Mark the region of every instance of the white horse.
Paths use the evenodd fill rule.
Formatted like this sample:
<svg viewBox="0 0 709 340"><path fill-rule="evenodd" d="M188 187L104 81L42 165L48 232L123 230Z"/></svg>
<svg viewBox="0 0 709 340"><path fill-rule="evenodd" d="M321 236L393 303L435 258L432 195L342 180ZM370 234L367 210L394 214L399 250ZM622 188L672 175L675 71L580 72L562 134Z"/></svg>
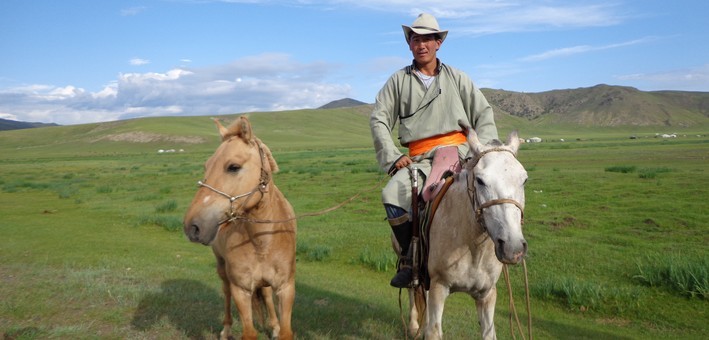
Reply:
<svg viewBox="0 0 709 340"><path fill-rule="evenodd" d="M483 339L495 339L496 335L493 320L497 295L496 286L503 264L516 264L522 260L527 250L527 244L522 232L523 213L525 201L524 185L527 178L526 171L516 158L519 142L516 131L510 134L505 145L497 141L482 146L472 128L468 130L468 140L473 158L465 163L461 172L455 175L454 180L441 200L430 226L429 252L427 265L430 279L426 310L425 339L441 339L443 335L441 326L445 300L451 293L465 292L475 299ZM409 332L417 333L418 324L416 307L411 309ZM418 303L424 299L416 299Z"/></svg>

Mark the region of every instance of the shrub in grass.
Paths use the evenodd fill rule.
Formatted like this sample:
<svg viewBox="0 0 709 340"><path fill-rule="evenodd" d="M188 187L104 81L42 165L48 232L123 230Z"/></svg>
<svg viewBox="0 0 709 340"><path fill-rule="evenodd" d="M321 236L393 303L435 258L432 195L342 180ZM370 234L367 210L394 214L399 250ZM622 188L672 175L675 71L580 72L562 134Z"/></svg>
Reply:
<svg viewBox="0 0 709 340"><path fill-rule="evenodd" d="M70 198L78 192L78 189L72 187L68 185L62 185L55 188L59 198L63 199L67 199Z"/></svg>
<svg viewBox="0 0 709 340"><path fill-rule="evenodd" d="M98 193L105 194L113 192L113 188L111 186L105 185L106 186L101 186L96 188L96 192Z"/></svg>
<svg viewBox="0 0 709 340"><path fill-rule="evenodd" d="M608 287L597 283L571 278L557 277L548 279L535 284L530 289L530 293L534 296L547 300L554 300L564 304L568 307L574 310L584 311L594 311L604 313L620 314L633 307L637 302L640 293L636 291L614 287Z"/></svg>
<svg viewBox="0 0 709 340"><path fill-rule="evenodd" d="M619 166L614 166L606 167L605 170L607 172L612 172L627 173L631 173L636 171L636 166L631 166L617 165Z"/></svg>
<svg viewBox="0 0 709 340"><path fill-rule="evenodd" d="M45 338L49 336L49 332L45 330L35 327L19 327L13 326L8 328L4 334L4 339L32 339Z"/></svg>
<svg viewBox="0 0 709 340"><path fill-rule="evenodd" d="M50 185L46 183L42 183L27 181L21 180L23 181L10 182L3 185L3 191L8 193L12 193L17 192L21 189L32 189L41 190L46 189L50 187Z"/></svg>
<svg viewBox="0 0 709 340"><path fill-rule="evenodd" d="M176 216L158 215L154 215L152 216L141 216L138 220L138 225L155 225L163 228L168 231L178 231L182 230L183 224L182 218Z"/></svg>
<svg viewBox="0 0 709 340"><path fill-rule="evenodd" d="M174 200L170 200L168 201L163 203L156 206L155 210L159 213L172 212L176 210L177 206L177 202Z"/></svg>
<svg viewBox="0 0 709 340"><path fill-rule="evenodd" d="M304 242L298 242L296 248L296 255L302 255L306 260L311 261L322 261L331 256L331 247L324 245L319 245L311 246Z"/></svg>
<svg viewBox="0 0 709 340"><path fill-rule="evenodd" d="M696 297L702 299L709 299L709 257L689 257L678 254L656 254L654 255L649 255L644 258L637 261L637 274L632 277L635 281L648 286L655 287L661 287L677 294L691 298Z"/></svg>
<svg viewBox="0 0 709 340"><path fill-rule="evenodd" d="M373 253L368 247L361 251L357 260L357 263L363 265L368 268L381 272L386 272L390 270L395 268L397 260L395 255L394 255L393 251Z"/></svg>
<svg viewBox="0 0 709 340"><path fill-rule="evenodd" d="M654 179L657 175L657 174L669 172L672 171L668 168L663 167L661 168L644 168L640 169L638 174L639 178L650 179Z"/></svg>
<svg viewBox="0 0 709 340"><path fill-rule="evenodd" d="M7 193L15 193L19 190L19 186L13 183L7 183L2 186L2 190Z"/></svg>

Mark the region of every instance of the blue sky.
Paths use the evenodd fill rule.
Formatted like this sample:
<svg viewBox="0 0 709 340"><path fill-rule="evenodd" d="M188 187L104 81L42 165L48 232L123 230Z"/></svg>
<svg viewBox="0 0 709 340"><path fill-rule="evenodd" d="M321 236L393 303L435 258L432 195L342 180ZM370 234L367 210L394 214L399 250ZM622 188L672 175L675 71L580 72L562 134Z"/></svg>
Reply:
<svg viewBox="0 0 709 340"><path fill-rule="evenodd" d="M347 97L370 103L389 75L412 61L400 25L410 25L420 12L431 12L450 33L438 54L443 62L466 71L479 87L525 92L540 92L605 84L631 86L645 91L664 90L709 91L709 1L601 0L594 1L528 0L441 0L419 1L387 0L123 0L1 0L0 5L0 118L64 124L76 124L152 116L209 115L319 107L333 100Z"/></svg>

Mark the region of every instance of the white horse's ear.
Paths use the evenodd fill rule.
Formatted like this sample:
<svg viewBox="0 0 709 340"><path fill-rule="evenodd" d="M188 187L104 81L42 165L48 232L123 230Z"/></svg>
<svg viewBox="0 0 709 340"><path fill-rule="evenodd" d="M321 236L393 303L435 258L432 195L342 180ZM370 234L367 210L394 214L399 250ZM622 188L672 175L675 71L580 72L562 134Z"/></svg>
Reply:
<svg viewBox="0 0 709 340"><path fill-rule="evenodd" d="M461 128L462 128L464 133L466 134L470 149L475 154L481 153L482 145L479 140L477 134L471 126L465 121L459 118L458 123Z"/></svg>
<svg viewBox="0 0 709 340"><path fill-rule="evenodd" d="M507 141L507 145L513 152L516 155L518 151L520 145L520 141L518 136L518 132L517 130L513 130L508 136Z"/></svg>
<svg viewBox="0 0 709 340"><path fill-rule="evenodd" d="M223 141L225 140L229 133L228 129L223 126L219 121L218 119L214 118L213 120L215 123L217 127L219 133L222 140Z"/></svg>

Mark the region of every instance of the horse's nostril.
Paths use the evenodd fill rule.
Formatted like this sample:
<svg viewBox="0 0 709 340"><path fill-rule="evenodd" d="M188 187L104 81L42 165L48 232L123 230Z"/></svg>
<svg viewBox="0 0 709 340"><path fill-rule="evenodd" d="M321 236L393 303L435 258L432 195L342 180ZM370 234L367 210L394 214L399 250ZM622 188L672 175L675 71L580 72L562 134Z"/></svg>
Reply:
<svg viewBox="0 0 709 340"><path fill-rule="evenodd" d="M197 225L193 224L190 229L190 235L189 233L190 238L195 239L199 236L199 232L200 232L199 228Z"/></svg>

